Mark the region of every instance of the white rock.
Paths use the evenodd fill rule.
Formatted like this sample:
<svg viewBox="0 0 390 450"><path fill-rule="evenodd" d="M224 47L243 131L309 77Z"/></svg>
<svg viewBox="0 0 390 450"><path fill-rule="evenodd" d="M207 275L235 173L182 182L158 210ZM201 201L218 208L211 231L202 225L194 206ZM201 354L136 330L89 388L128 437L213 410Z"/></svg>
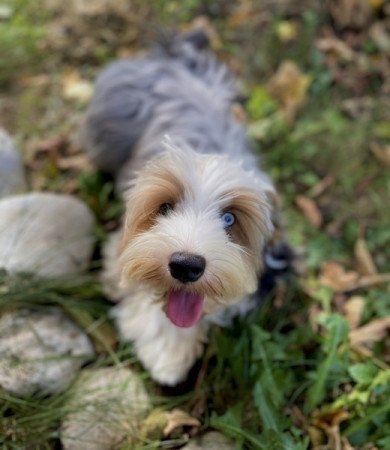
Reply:
<svg viewBox="0 0 390 450"><path fill-rule="evenodd" d="M23 165L21 156L10 136L4 130L0 128L0 197L4 197L8 195L19 193L25 191L27 187Z"/></svg>
<svg viewBox="0 0 390 450"><path fill-rule="evenodd" d="M218 432L213 431L206 433L203 437L191 439L189 443L184 446L181 450L234 450L235 446L231 441L222 434Z"/></svg>
<svg viewBox="0 0 390 450"><path fill-rule="evenodd" d="M58 308L49 308L45 313L27 310L20 310L3 314L0 320L0 385L7 391L20 396L29 395L35 392L47 394L61 392L68 388L83 363L95 354L92 345L88 337Z"/></svg>
<svg viewBox="0 0 390 450"><path fill-rule="evenodd" d="M97 369L87 369L82 372L70 391L70 401L64 406L70 411L63 421L61 432L61 440L64 450L112 450L128 436L138 432L140 422L146 415L150 409L150 399L141 380L137 375L128 369L116 367L108 367Z"/></svg>
<svg viewBox="0 0 390 450"><path fill-rule="evenodd" d="M23 195L13 196L0 200L0 268L4 268L11 273L24 272L30 272L40 276L51 277L66 275L77 274L86 269L90 259L93 247L93 239L94 217L86 205L79 200L70 196L48 193L30 193Z"/></svg>

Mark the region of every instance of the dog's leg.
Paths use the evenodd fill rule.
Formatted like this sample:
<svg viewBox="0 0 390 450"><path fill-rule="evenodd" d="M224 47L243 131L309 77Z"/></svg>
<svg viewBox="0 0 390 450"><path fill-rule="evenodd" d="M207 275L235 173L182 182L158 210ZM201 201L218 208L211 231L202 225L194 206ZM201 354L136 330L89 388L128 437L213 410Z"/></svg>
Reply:
<svg viewBox="0 0 390 450"><path fill-rule="evenodd" d="M203 351L203 345L206 341L208 325L201 323L191 328L178 328L169 321L162 309L161 302L157 303L155 298L151 292L143 290L130 291L119 287L120 271L118 264L117 249L120 238L120 232L112 234L103 249L104 261L104 268L102 280L107 295L114 301L119 302L117 306L112 310L122 339L126 341L132 341L136 352L139 359L155 380L160 383L172 386L185 379L192 366L201 355Z"/></svg>
<svg viewBox="0 0 390 450"><path fill-rule="evenodd" d="M156 303L152 295L146 291L142 290L130 294L115 307L114 314L120 334L123 340L132 341L137 355L142 364L151 374L152 378L161 384L173 386L184 380L197 358L201 356L207 333L206 324L201 324L187 329L179 328L172 324L163 312L161 303Z"/></svg>

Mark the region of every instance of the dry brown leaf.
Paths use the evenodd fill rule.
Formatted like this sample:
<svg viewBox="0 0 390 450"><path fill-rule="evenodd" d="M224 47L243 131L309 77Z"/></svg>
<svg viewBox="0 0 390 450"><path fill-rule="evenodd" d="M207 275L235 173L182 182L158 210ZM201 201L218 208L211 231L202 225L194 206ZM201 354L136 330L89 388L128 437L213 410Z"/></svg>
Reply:
<svg viewBox="0 0 390 450"><path fill-rule="evenodd" d="M374 23L371 27L369 31L369 35L381 51L385 53L385 54L389 54L390 50L390 39L389 30L387 26L386 26L384 22L378 22L380 21Z"/></svg>
<svg viewBox="0 0 390 450"><path fill-rule="evenodd" d="M326 286L332 288L336 292L343 292L351 290L356 288L359 277L358 273L353 271L346 271L339 263L330 261L322 264L320 273L319 278L320 283Z"/></svg>
<svg viewBox="0 0 390 450"><path fill-rule="evenodd" d="M360 238L355 242L354 252L357 265L358 272L362 275L369 275L376 274L377 270L375 264L369 251L365 239Z"/></svg>
<svg viewBox="0 0 390 450"><path fill-rule="evenodd" d="M254 3L251 1L240 1L234 9L233 13L229 17L227 20L228 27L235 28L242 26L248 25L248 23L252 23L256 14L254 7Z"/></svg>
<svg viewBox="0 0 390 450"><path fill-rule="evenodd" d="M351 446L351 445L347 439L348 438L342 437L342 450L355 450L355 448Z"/></svg>
<svg viewBox="0 0 390 450"><path fill-rule="evenodd" d="M327 0L328 6L333 19L338 26L343 27L359 28L365 26L370 21L372 14L371 1L363 0Z"/></svg>
<svg viewBox="0 0 390 450"><path fill-rule="evenodd" d="M390 273L379 273L375 274L363 276L362 276L356 284L355 288L365 288L377 285L379 284L383 284L390 283Z"/></svg>
<svg viewBox="0 0 390 450"><path fill-rule="evenodd" d="M351 331L349 336L351 345L354 346L358 346L362 344L371 344L379 341L383 339L387 336L389 336L390 328L390 316L381 318L375 319L363 326Z"/></svg>
<svg viewBox="0 0 390 450"><path fill-rule="evenodd" d="M89 159L85 154L81 154L63 158L59 158L57 161L57 165L60 169L65 170L87 171L91 171L95 168Z"/></svg>
<svg viewBox="0 0 390 450"><path fill-rule="evenodd" d="M369 147L371 151L380 163L386 166L386 167L390 167L390 146L381 146L377 143L376 142L372 142Z"/></svg>
<svg viewBox="0 0 390 450"><path fill-rule="evenodd" d="M344 305L344 314L347 321L351 330L352 330L358 327L361 321L362 316L364 308L365 302L364 298L360 296L352 296Z"/></svg>
<svg viewBox="0 0 390 450"><path fill-rule="evenodd" d="M313 426L309 426L307 430L311 444L313 449L321 448L321 447L324 443L325 437L323 431L318 428Z"/></svg>
<svg viewBox="0 0 390 450"><path fill-rule="evenodd" d="M322 52L330 54L337 59L341 59L347 61L352 61L355 55L352 49L343 41L333 36L329 37L323 38L316 40L316 47Z"/></svg>
<svg viewBox="0 0 390 450"><path fill-rule="evenodd" d="M357 97L349 98L341 102L341 108L343 112L353 119L359 119L357 120L365 119L369 119L374 109L375 105L375 99L371 97L367 96L363 96L361 97Z"/></svg>
<svg viewBox="0 0 390 450"><path fill-rule="evenodd" d="M31 140L26 147L24 157L25 155L25 160L28 165L32 164L36 160L43 156L45 159L50 156L53 160L57 160L58 156L62 151L68 144L68 139L64 136L60 135L50 137L40 140Z"/></svg>
<svg viewBox="0 0 390 450"><path fill-rule="evenodd" d="M313 331L313 332L317 333L319 329L318 317L323 311L319 306L318 304L314 303L313 303L309 306L308 315L308 319L310 324Z"/></svg>
<svg viewBox="0 0 390 450"><path fill-rule="evenodd" d="M177 409L173 409L171 412L167 412L166 416L168 421L163 431L163 435L166 436L170 435L175 428L186 426L197 427L201 425L199 420L191 416L183 410Z"/></svg>
<svg viewBox="0 0 390 450"><path fill-rule="evenodd" d="M311 81L311 77L303 73L295 63L289 60L282 62L274 76L271 79L268 85L269 93L280 103L287 120L293 120L298 110L303 103Z"/></svg>
<svg viewBox="0 0 390 450"><path fill-rule="evenodd" d="M323 222L322 214L314 201L306 196L301 195L296 197L296 203L298 207L311 224L316 228L320 228Z"/></svg>
<svg viewBox="0 0 390 450"><path fill-rule="evenodd" d="M313 197L317 197L323 194L328 188L334 184L335 180L335 176L331 174L329 174L322 179L317 183L310 189L310 196Z"/></svg>
<svg viewBox="0 0 390 450"><path fill-rule="evenodd" d="M342 450L342 443L340 429L340 424L349 418L349 412L343 409L338 409L333 411L316 411L313 415L312 423L315 427L320 429L324 431L328 439L328 443L327 448L338 450Z"/></svg>

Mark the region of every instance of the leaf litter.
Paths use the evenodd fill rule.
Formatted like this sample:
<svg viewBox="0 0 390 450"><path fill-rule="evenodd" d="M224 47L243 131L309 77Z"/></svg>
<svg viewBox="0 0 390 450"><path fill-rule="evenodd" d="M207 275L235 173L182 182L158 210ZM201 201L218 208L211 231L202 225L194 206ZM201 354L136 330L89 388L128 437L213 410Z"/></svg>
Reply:
<svg viewBox="0 0 390 450"><path fill-rule="evenodd" d="M0 107L2 118L22 143L32 188L76 193L89 203L100 220L99 241L118 225L120 207L112 192L112 182L96 172L74 142L74 131L91 94L93 79L105 63L119 55L135 55L157 31L150 23L187 28L197 19L199 26L207 26L217 53L246 81L248 126L284 199L285 226L290 241L305 254L306 266L293 282L288 282L252 317L234 324L231 330L212 330L200 377L194 389L183 397L161 398L154 384L147 382L154 395L154 419L140 431L140 448L181 447L192 436L213 427L234 440L238 449L386 450L388 442L390 334L390 268L386 248L390 248L387 217L389 120L386 96L390 92L389 43L386 23L390 13L387 3L380 0L330 0L314 7L313 2L254 2L250 0L203 2L149 2L120 0L89 2L44 0L42 10L24 0L20 0L1 19L0 52L11 35L12 47L6 46L10 69L1 72ZM128 347L121 345L108 315L109 305L98 290L94 271L91 279L64 285L46 286L32 280L13 280L0 276L1 308L13 308L31 303L38 309L53 303L61 305L90 335L99 354L92 365L103 366L123 362L143 373ZM0 443L5 447L35 445L55 449L63 397L19 400L0 391L0 406L4 414L0 422ZM10 29L24 30L18 35L21 58L14 51L14 36ZM243 109L236 108L237 119L244 120ZM98 245L95 266L100 266Z"/></svg>

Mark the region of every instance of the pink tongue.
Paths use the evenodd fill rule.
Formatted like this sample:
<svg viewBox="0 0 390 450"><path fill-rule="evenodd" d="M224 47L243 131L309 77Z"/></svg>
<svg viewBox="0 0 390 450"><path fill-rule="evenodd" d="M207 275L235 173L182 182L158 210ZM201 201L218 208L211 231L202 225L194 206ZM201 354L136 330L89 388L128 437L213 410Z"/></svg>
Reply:
<svg viewBox="0 0 390 450"><path fill-rule="evenodd" d="M179 327L186 328L195 325L200 319L202 314L204 297L199 294L179 290L169 291L168 297L167 312L168 317L172 323Z"/></svg>

